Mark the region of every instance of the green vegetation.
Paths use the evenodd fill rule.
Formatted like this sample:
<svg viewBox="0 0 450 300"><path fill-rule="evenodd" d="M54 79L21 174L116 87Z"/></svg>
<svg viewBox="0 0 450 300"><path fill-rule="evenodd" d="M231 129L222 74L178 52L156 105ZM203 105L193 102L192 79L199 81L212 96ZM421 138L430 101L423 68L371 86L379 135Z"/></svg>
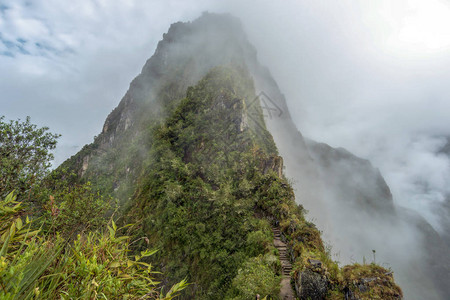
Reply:
<svg viewBox="0 0 450 300"><path fill-rule="evenodd" d="M232 299L254 299L257 294L268 296L271 295L274 299L279 294L280 286L278 277L273 275L273 268L277 261L277 257L273 255L268 254L264 256L253 257L247 260L239 270L233 281L227 298Z"/></svg>
<svg viewBox="0 0 450 300"><path fill-rule="evenodd" d="M256 294L267 299L277 299L280 291L281 267L278 250L274 247L272 228L279 227L293 266L291 278L304 299L342 299L348 296L364 299L398 299L402 295L390 272L374 264L339 267L331 258L316 227L305 219L303 206L296 205L292 188L282 173L282 158L278 156L274 141L265 127L261 107L255 102L253 80L243 67L215 67L195 86L187 88L185 97L181 98L186 76L184 68L169 73L178 75L161 85L158 95L160 110L145 117L146 110L137 110L132 134L105 126L104 133L56 170L48 174L49 150L53 149L56 135L49 135L46 143L36 143L43 151L41 168L28 174L28 165L32 160L19 162L26 175L20 179L2 179L6 190L20 187L19 197L23 202L16 202L12 192L0 198L0 299L171 299L176 296L189 299L254 299ZM112 112L110 122L126 124L128 119L117 109ZM30 131L37 130L27 120ZM146 107L145 100L138 107ZM161 116L155 116L162 111L166 112Z"/></svg>
<svg viewBox="0 0 450 300"><path fill-rule="evenodd" d="M280 177L281 159L277 154L274 142L265 128L259 105L249 105L254 96L253 83L246 71L238 67L212 69L196 86L188 88L186 95L172 111L161 125L155 127L151 133L153 140L148 159L143 163L148 166L138 180L138 188L125 213L124 220L137 224L130 231L148 236L150 243L162 250L148 260L160 264L168 277L168 283L176 282L184 278L193 283L184 295L198 299L222 298L227 299L252 299L257 294L271 298L278 298L281 268L272 240L271 226L279 224L291 252L294 261L293 280L302 286L306 271L316 274L325 287L325 294L344 296L344 292L349 283L338 266L330 257L323 245L319 232L313 224L305 220L303 208L295 204L293 191L286 179ZM136 247L142 247L146 244L142 241Z"/></svg>
<svg viewBox="0 0 450 300"><path fill-rule="evenodd" d="M116 237L117 228L113 220L107 227L107 232L91 232L85 235L78 235L77 239L71 242L58 236L42 236L39 230L31 231L30 221L23 222L20 216L23 212L20 202L15 202L15 196L11 193L4 200L0 201L1 226L0 231L1 236L0 267L0 299L172 299L186 286L186 282L182 281L174 286L163 296L157 289L158 282L153 279L153 267L141 260L151 255L156 251L144 251L130 259L129 254L130 237L125 236Z"/></svg>
<svg viewBox="0 0 450 300"><path fill-rule="evenodd" d="M26 198L26 195L34 185L47 175L50 165L50 161L54 158L51 152L56 146L56 141L59 135L47 132L49 127L36 128L38 127L31 123L29 116L24 123L19 120L7 122L4 122L4 116L0 116L0 197L5 197L10 191L15 190L17 194L20 198ZM28 200L31 196L28 194Z"/></svg>
<svg viewBox="0 0 450 300"><path fill-rule="evenodd" d="M42 200L41 219L41 226L44 231L54 234L58 232L68 237L83 233L100 229L105 223L105 215L113 209L111 198L105 198L98 192L93 192L90 182L83 184L79 184L65 185L66 181L62 179L56 182L52 181L55 185L52 189L48 189L48 183L46 183L47 188L41 188L37 197Z"/></svg>
<svg viewBox="0 0 450 300"><path fill-rule="evenodd" d="M154 280L155 269L143 260L157 251L145 249L131 257L130 253L131 237L117 234L118 229L111 218L106 218L106 214L111 208L111 199L106 199L92 189L89 183L77 184L75 174L60 171L47 174L52 156L49 152L55 146L57 135L47 133L47 128L37 129L28 118L25 123L15 122L5 123L1 122L1 171L2 193L17 186L18 194L11 192L0 199L0 299L174 299L188 284L183 280L173 285L166 293L160 291L159 282ZM25 201L16 201L17 196L22 197Z"/></svg>
<svg viewBox="0 0 450 300"><path fill-rule="evenodd" d="M245 299L249 298L248 289L262 294L269 292L272 297L277 297L277 289L265 287L262 291L255 290L257 284L253 288L235 287L241 280L235 279L239 271L266 274L276 286L279 281L277 264L261 260L255 265L253 258L273 252L274 248L270 242L272 236L269 221L255 217L254 207L258 201L255 193L261 172L259 155L270 157L269 151L274 149L273 144L260 150L255 141L261 138L256 135L265 129L248 130L241 126L252 126L243 122L246 99L254 99L251 80L234 69L218 68L209 73L197 86L188 89L187 95L163 124L155 129L148 170L140 179L140 187L129 207L125 219L137 224L133 230L139 230L140 235L148 235L150 243L164 250L157 253L152 261L161 264L171 283L186 277L193 283L186 293L198 299L223 298L228 294ZM259 231L259 236L254 234Z"/></svg>
<svg viewBox="0 0 450 300"><path fill-rule="evenodd" d="M360 299L398 299L402 294L401 290L394 282L392 273L384 268L373 263L364 265L356 264L349 266L345 266L342 270L345 285L349 287L353 294Z"/></svg>

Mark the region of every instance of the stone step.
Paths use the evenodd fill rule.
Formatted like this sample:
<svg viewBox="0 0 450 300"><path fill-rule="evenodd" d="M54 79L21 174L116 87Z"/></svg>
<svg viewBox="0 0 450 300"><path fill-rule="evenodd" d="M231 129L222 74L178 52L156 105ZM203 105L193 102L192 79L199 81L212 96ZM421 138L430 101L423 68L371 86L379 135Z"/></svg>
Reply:
<svg viewBox="0 0 450 300"><path fill-rule="evenodd" d="M290 282L291 278L292 265L289 260L289 254L288 256L287 246L281 239L281 232L280 228L276 227L277 228L272 228L274 236L274 246L278 249L279 253L279 257L281 264L282 270L282 277L280 295L280 299L287 300L296 300L295 295Z"/></svg>

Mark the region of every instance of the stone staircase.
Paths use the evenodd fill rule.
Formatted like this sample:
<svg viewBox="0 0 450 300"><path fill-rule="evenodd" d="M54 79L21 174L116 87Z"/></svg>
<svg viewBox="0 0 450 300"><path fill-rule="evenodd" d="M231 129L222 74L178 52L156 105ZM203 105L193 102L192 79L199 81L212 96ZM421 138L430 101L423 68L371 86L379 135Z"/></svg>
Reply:
<svg viewBox="0 0 450 300"><path fill-rule="evenodd" d="M287 250L287 246L281 239L281 232L279 228L275 227L273 228L274 238L274 246L278 249L279 253L279 257L281 262L282 268L282 276L280 294L280 299L287 300L296 300L291 284L291 278L290 273L292 270L292 266L289 260Z"/></svg>

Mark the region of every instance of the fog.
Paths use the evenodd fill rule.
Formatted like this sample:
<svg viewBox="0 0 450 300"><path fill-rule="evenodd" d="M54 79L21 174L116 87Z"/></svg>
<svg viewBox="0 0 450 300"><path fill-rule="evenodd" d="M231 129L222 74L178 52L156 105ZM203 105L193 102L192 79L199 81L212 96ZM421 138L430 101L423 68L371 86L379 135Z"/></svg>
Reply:
<svg viewBox="0 0 450 300"><path fill-rule="evenodd" d="M363 1L216 1L79 1L75 2L50 0L46 1L0 1L0 114L9 119L31 117L32 121L62 135L56 154L55 166L75 153L101 131L104 120L126 92L131 81L140 71L146 59L152 55L159 40L172 22L193 20L206 10L213 12L230 12L241 19L250 41L257 48L259 61L268 67L285 97L293 121L304 136L337 147L343 147L358 156L370 160L373 166L379 169L391 191L395 205L410 209L421 215L440 233L446 231L438 216L450 190L450 161L448 156L437 152L446 144L446 136L450 136L450 5L441 0ZM406 267L409 260L420 260L424 250L419 247L420 234L403 222L392 224L383 221L372 224L370 219L365 226L384 233L396 228L396 233L388 236L373 235L361 237L350 224L345 222L352 211L335 214L340 209L336 197L321 186L313 190L323 189L322 204L311 202L304 206L310 211L309 218L316 220L342 262L361 261L363 255L370 261L371 249L376 249L381 263L384 256L396 260L405 267L403 272L415 273ZM353 246L339 234L365 242ZM279 126L274 134L281 136L286 133ZM390 244L384 251L379 244ZM295 158L286 157L287 164ZM409 249L407 257L401 256Z"/></svg>
<svg viewBox="0 0 450 300"><path fill-rule="evenodd" d="M249 13L242 18L252 41L258 50L261 62L269 67L286 98L292 118L303 135L335 147L343 147L362 158L369 159L374 167L379 168L392 193L395 204L406 209L398 209L399 216L385 218L366 212L345 199L356 198L346 190L333 189L328 186L313 187L317 195L322 191L321 200L306 197L300 201L310 211L309 216L323 231L325 240L332 245L335 258L343 263L373 261L371 250L376 250L377 262L393 268L397 275L397 279L405 291L406 299L446 299L435 291L438 277L442 275L441 289L448 277L448 271L428 270L431 247L444 250L433 250L433 255L442 257L436 264L448 265L449 254L438 241L425 237L432 235L419 220L410 216L410 209L420 214L441 234L450 229L442 227L438 213L449 215L442 207L449 192L450 158L437 152L445 145L449 133L450 91L447 82L450 77L448 20L449 10L445 3L437 1L422 3L406 1L394 6L385 1L369 4L359 1L346 1L337 3L289 2L282 6L267 4L266 8L249 5ZM286 165L287 174L295 181L303 175ZM406 32L422 27L422 37L405 37ZM360 174L345 173L350 182L358 182ZM295 162L289 151L285 151L285 163ZM295 184L298 196L306 189L300 184ZM275 135L284 135L283 128L277 128ZM432 272L440 275L433 279Z"/></svg>
<svg viewBox="0 0 450 300"><path fill-rule="evenodd" d="M443 200L449 188L447 184L450 173L450 163L447 157L435 153L445 144L445 136L450 134L450 89L447 82L450 77L449 35L448 31L434 38L443 40L438 49L421 49L419 42L395 41L396 31L401 30L401 25L394 25L395 9L401 10L402 6L389 5L389 1L381 1L379 5L367 4L363 1L344 1L321 4L306 1L298 2L288 1L282 6L266 3L266 7L248 5L249 12L241 17L253 42L258 50L261 62L268 66L286 97L291 114L300 131L305 135L336 147L343 147L361 157L369 159L379 168L389 184L397 204L417 210L439 230L439 223L433 216L433 206ZM412 1L403 1L403 13L414 16L414 8L430 7L431 11L437 12L445 4L434 0L423 6ZM440 11L433 21L441 26L448 26ZM434 27L428 35L439 35ZM425 29L431 25L418 23ZM399 18L396 23L406 22Z"/></svg>

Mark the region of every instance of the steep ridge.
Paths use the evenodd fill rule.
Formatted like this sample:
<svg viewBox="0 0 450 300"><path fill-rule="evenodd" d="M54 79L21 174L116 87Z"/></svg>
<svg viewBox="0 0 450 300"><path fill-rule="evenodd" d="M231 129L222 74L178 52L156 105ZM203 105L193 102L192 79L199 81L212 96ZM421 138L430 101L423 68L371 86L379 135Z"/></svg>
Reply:
<svg viewBox="0 0 450 300"><path fill-rule="evenodd" d="M195 284L188 288L187 298L204 299L222 298L227 299L251 299L257 294L274 297L281 292L277 290L281 279L283 296L293 297L290 275L292 270L297 294L302 299L316 299L342 297L345 289L355 297L365 299L374 296L390 299L401 299L401 290L394 284L392 276L384 276L382 281L366 284L366 278L380 277L391 272L376 265L349 266L350 271L340 270L327 254L318 231L313 224L305 220L302 207L295 204L292 189L282 174L282 159L278 156L272 137L265 128L261 107L252 103L254 92L252 80L242 67L213 68L196 86L188 88L186 96L161 125L155 128L149 168L140 176L138 188L123 218L136 224L131 231L138 236L146 236L149 243L163 250L153 257L152 264L159 264L169 280L163 284L169 285L186 277ZM279 232L275 231L275 245L279 250L279 258L274 260L275 249L270 241L271 227L279 223ZM135 245L140 249L147 247L144 239ZM282 242L276 240L281 232L286 239ZM292 256L293 265L287 260L287 251Z"/></svg>
<svg viewBox="0 0 450 300"><path fill-rule="evenodd" d="M295 205L293 192L282 173L282 159L278 155L272 136L266 129L266 122L282 155L287 162L287 176L294 179L297 190L296 201L312 211L308 204L321 202L326 208L327 203L321 195L326 182L321 176L321 168L312 157L311 150L291 120L285 100L267 69L259 65L254 48L249 44L239 22L233 17L226 15L205 14L200 18L190 23L173 24L124 97L117 108L108 116L101 134L59 168L76 171L81 181L91 180L95 189L114 195L127 208L124 219L136 223L135 233L145 237L137 246L146 247L145 240L163 250L153 259L174 282L187 276L192 285L186 298L213 299L226 297L251 298L261 289L268 295L274 292L270 288L277 285L277 267L273 252L271 225L278 224L287 239L286 243L293 261L292 267L297 296L303 299L337 299L346 293L365 300L375 294L384 299L398 299L402 294L385 270L374 265L356 266L340 270L326 252L318 231L312 223L305 220L303 207ZM262 116L268 110L261 103L266 95L267 101L282 113L276 118ZM256 269L258 276L266 275L264 285L246 290ZM226 72L210 73L212 68L218 65L231 65L234 71ZM363 280L378 275L384 280L380 282ZM210 85L214 73L222 79Z"/></svg>

